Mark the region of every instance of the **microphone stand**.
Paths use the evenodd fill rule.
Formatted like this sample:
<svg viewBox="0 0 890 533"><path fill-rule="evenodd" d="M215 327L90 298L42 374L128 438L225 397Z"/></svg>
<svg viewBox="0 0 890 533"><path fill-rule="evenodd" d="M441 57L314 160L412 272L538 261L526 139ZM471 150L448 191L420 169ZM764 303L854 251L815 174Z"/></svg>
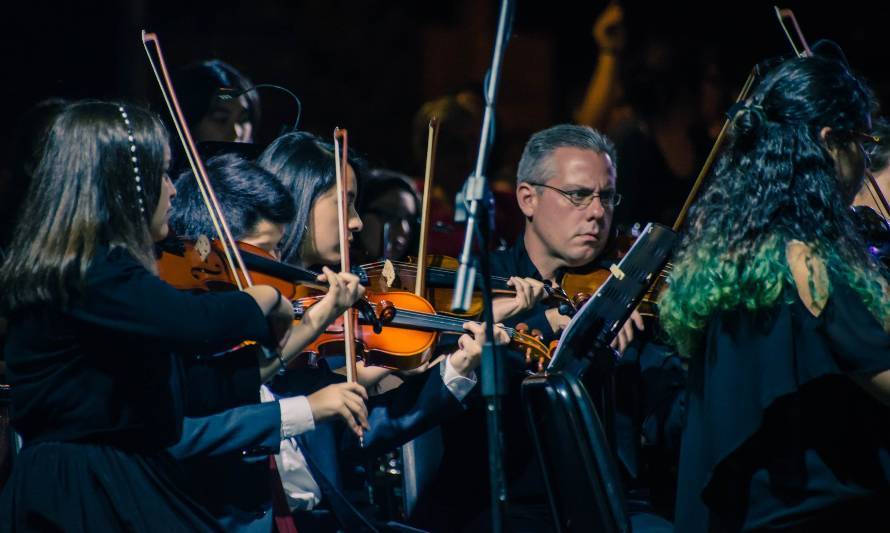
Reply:
<svg viewBox="0 0 890 533"><path fill-rule="evenodd" d="M486 75L485 92L485 105L479 149L474 173L468 178L455 203L455 221L460 222L466 220L466 229L455 286L452 309L456 311L466 311L470 305L474 289L480 280L483 300L483 315L486 327L486 340L482 352L481 370L482 392L486 407L491 500L492 531L496 533L503 531L507 505L506 483L503 465L503 438L501 426L501 401L506 392L506 377L502 359L498 355L499 350L494 341L491 278L489 248L494 221L493 199L485 173L494 134L494 109L502 62L512 23L512 0L501 0L491 67ZM474 236L478 245L476 256L472 256ZM477 267L482 273L477 277Z"/></svg>

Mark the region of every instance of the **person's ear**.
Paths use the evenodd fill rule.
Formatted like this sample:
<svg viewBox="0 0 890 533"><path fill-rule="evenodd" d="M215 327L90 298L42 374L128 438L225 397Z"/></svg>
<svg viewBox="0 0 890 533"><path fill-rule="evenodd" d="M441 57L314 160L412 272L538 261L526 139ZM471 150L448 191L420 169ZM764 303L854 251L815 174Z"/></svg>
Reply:
<svg viewBox="0 0 890 533"><path fill-rule="evenodd" d="M832 158L837 159L838 153L838 149L836 145L832 140L832 131L833 131L831 127L822 127L819 132L819 137L825 147L828 151Z"/></svg>
<svg viewBox="0 0 890 533"><path fill-rule="evenodd" d="M516 197L518 205L523 214L527 219L531 219L536 211L538 200L538 196L537 191L534 186L527 182L518 182L516 190Z"/></svg>

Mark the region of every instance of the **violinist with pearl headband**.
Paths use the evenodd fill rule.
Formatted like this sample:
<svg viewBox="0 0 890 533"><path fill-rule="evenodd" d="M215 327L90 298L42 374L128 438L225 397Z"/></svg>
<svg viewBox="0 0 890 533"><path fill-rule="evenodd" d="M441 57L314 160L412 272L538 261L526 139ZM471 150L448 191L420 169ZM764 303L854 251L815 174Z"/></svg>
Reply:
<svg viewBox="0 0 890 533"><path fill-rule="evenodd" d="M199 531L220 529L213 517L183 494L174 481L175 470L165 448L179 440L185 396L182 360L171 352L215 353L248 338L276 350L286 339L280 324L291 321L291 305L272 287L256 286L240 292L195 295L179 291L157 278L153 242L167 235L170 206L176 191L165 172L170 159L166 133L158 117L135 106L101 102L80 102L66 107L53 122L0 277L9 325L6 353L8 377L12 386L13 424L26 443L0 498L2 529L121 530L131 528Z"/></svg>

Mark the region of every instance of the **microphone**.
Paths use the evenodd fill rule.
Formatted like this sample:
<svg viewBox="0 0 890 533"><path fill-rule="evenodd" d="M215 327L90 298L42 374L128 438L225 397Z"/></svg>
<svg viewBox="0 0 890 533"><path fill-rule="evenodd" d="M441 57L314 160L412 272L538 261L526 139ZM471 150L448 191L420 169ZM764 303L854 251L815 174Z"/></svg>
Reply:
<svg viewBox="0 0 890 533"><path fill-rule="evenodd" d="M302 114L302 105L301 101L297 95L285 87L273 84L258 84L249 88L238 91L232 88L224 87L218 89L216 96L219 99L225 101L236 99L248 93L261 88L269 88L278 90L286 93L293 99L297 107L297 114L291 131L298 131L298 129Z"/></svg>

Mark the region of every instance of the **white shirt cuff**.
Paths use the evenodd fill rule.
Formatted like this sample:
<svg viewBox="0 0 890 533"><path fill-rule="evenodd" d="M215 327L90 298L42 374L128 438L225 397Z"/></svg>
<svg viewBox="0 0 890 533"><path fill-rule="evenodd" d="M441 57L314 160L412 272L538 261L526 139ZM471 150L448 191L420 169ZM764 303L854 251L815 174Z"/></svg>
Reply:
<svg viewBox="0 0 890 533"><path fill-rule="evenodd" d="M472 371L469 377L460 374L451 364L449 355L444 363L442 373L442 379L445 386L458 401L462 401L470 392L477 382L475 371Z"/></svg>
<svg viewBox="0 0 890 533"><path fill-rule="evenodd" d="M283 440L312 430L315 428L314 420L309 402L307 396L297 396L278 399L281 412L281 436Z"/></svg>

